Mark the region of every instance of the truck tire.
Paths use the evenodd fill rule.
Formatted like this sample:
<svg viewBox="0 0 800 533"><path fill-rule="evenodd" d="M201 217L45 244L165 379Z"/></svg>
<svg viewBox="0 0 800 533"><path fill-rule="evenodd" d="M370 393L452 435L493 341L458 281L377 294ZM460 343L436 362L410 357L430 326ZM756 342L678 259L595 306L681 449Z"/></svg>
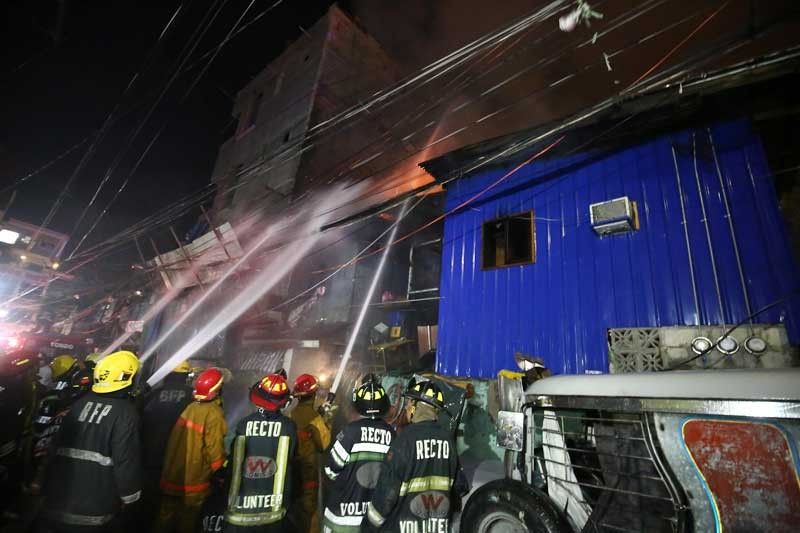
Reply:
<svg viewBox="0 0 800 533"><path fill-rule="evenodd" d="M574 533L565 518L552 503L547 495L536 489L517 481L502 479L487 483L470 496L461 518L460 533Z"/></svg>

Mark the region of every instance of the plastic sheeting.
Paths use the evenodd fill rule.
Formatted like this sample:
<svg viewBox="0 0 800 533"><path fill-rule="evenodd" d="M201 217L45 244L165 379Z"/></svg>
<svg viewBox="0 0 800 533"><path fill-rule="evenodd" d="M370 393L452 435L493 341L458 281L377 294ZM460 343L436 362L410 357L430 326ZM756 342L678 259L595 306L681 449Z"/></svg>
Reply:
<svg viewBox="0 0 800 533"><path fill-rule="evenodd" d="M679 132L603 154L586 153L532 163L445 221L443 249L437 372L446 375L492 377L502 368L515 368L513 354L517 351L542 357L555 373L608 372L607 335L608 328L733 324L748 316L720 184L705 128L696 130L698 171L702 186L697 189L692 152L692 132ZM745 121L715 125L711 128L724 179L751 308L755 310L786 296L800 285L763 149L756 134ZM483 222L528 210L534 210L536 256L534 264L482 270L481 266L481 230ZM589 204L626 196L637 203L641 229L626 234L604 237L596 236L589 222ZM447 186L446 209L451 209L500 178L509 168L482 169ZM759 323L785 323L791 342L800 342L799 306L796 298L758 316ZM695 307L672 149L676 147L700 311ZM705 203L722 302L720 308L700 203L700 193Z"/></svg>

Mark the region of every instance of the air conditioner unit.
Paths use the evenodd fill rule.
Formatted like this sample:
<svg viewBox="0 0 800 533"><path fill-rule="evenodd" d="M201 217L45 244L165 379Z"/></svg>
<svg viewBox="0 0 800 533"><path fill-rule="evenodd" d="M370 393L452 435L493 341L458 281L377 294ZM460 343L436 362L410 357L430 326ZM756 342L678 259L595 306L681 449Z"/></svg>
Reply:
<svg viewBox="0 0 800 533"><path fill-rule="evenodd" d="M635 215L635 207L634 203L630 201L628 197L622 197L589 205L591 226L598 235L608 235L632 231L635 227L634 221Z"/></svg>

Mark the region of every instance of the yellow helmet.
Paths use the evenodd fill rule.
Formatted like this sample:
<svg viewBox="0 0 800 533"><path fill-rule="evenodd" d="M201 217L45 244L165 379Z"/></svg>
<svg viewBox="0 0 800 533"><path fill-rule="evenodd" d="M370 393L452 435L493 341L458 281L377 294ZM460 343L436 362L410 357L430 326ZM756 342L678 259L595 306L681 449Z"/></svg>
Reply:
<svg viewBox="0 0 800 533"><path fill-rule="evenodd" d="M192 369L188 361L189 360L184 360L175 367L172 371L172 372L179 373L190 373Z"/></svg>
<svg viewBox="0 0 800 533"><path fill-rule="evenodd" d="M54 380L59 378L68 372L77 362L75 358L70 355L59 355L50 362L50 366L52 373L52 377Z"/></svg>
<svg viewBox="0 0 800 533"><path fill-rule="evenodd" d="M102 354L98 352L94 352L89 354L85 357L84 362L90 363L97 364L102 357Z"/></svg>
<svg viewBox="0 0 800 533"><path fill-rule="evenodd" d="M93 391L100 394L118 391L131 385L134 377L139 368L139 360L132 352L126 351L118 351L107 356L100 360L95 367L94 372L94 383L92 387Z"/></svg>

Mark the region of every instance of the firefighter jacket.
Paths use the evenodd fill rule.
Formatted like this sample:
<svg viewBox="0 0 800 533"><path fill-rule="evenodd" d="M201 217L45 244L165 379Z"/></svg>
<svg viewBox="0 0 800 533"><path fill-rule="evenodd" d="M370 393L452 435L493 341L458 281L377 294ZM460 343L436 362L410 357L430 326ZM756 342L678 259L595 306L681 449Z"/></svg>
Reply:
<svg viewBox="0 0 800 533"><path fill-rule="evenodd" d="M104 394L87 393L73 405L65 417L54 443L55 452L50 462L44 487L45 499L44 509L48 519L55 522L75 526L102 526L109 523L123 504L130 504L138 500L141 494L141 461L138 416L127 390Z"/></svg>
<svg viewBox="0 0 800 533"><path fill-rule="evenodd" d="M144 428L142 445L144 454L143 460L145 469L161 471L163 464L165 452L171 431L183 411L192 400L192 388L186 382L186 375L173 373L168 375L163 382L163 386L148 393L145 399L142 418L142 423Z"/></svg>
<svg viewBox="0 0 800 533"><path fill-rule="evenodd" d="M235 526L260 526L277 523L285 517L290 502L292 473L292 463L297 445L297 432L295 422L282 414L259 410L239 421L233 442L228 506L225 516L225 522Z"/></svg>
<svg viewBox="0 0 800 533"><path fill-rule="evenodd" d="M379 480L367 509L368 526L363 529L385 532L436 533L449 531L449 522L453 509L453 485L459 470L456 446L451 433L437 421L432 420L410 424L399 433L392 444L382 468Z"/></svg>
<svg viewBox="0 0 800 533"><path fill-rule="evenodd" d="M329 453L324 471L326 475L334 484L326 499L323 519L325 532L337 533L358 532L378 479L381 466L395 436L394 429L381 419L362 419L349 423L337 437Z"/></svg>
<svg viewBox="0 0 800 533"><path fill-rule="evenodd" d="M166 450L160 484L163 493L174 496L181 496L201 500L205 498L210 491L210 479L212 474L225 463L225 454L223 441L227 428L220 398L208 402L195 401L188 405L178 419L171 431Z"/></svg>
<svg viewBox="0 0 800 533"><path fill-rule="evenodd" d="M321 452L327 449L330 444L330 429L314 407L314 403L312 399L301 400L290 416L297 426L298 446L296 459L300 470L299 474L303 491L316 491L318 487L319 457Z"/></svg>

